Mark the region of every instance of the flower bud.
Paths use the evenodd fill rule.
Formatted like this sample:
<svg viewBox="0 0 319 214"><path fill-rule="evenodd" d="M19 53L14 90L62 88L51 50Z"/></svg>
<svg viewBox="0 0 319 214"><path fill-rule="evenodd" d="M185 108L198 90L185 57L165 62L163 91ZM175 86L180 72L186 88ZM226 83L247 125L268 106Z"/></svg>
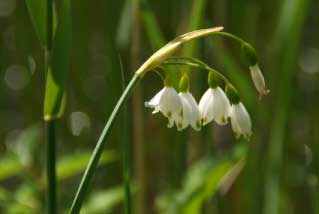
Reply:
<svg viewBox="0 0 319 214"><path fill-rule="evenodd" d="M231 104L236 104L240 102L240 99L237 91L231 84L227 84L225 90L227 96Z"/></svg>
<svg viewBox="0 0 319 214"><path fill-rule="evenodd" d="M253 82L256 88L260 95L260 97L269 93L269 90L266 89L265 82L263 75L258 65L257 63L256 65L248 67L250 68L250 70Z"/></svg>
<svg viewBox="0 0 319 214"><path fill-rule="evenodd" d="M140 66L136 72L138 75L142 76L148 71L153 69L166 59L172 55L174 53L181 48L182 45L192 40L206 36L214 33L223 30L223 27L217 27L213 28L197 30L181 35L168 43L160 49L157 51L150 57Z"/></svg>

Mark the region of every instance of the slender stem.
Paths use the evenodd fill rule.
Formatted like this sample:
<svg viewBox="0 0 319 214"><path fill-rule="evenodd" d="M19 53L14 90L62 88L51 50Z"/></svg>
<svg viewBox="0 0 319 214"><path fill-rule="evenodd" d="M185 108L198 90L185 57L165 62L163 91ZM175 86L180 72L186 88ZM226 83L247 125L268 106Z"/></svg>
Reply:
<svg viewBox="0 0 319 214"><path fill-rule="evenodd" d="M244 41L244 40L237 36L230 33L219 31L221 32L214 32L213 35L218 35L232 39L242 44L248 43Z"/></svg>
<svg viewBox="0 0 319 214"><path fill-rule="evenodd" d="M179 58L170 58L176 61L172 61L168 60L162 63L165 65L179 65L190 66L194 67L208 71L212 71L217 73L223 81L227 84L231 83L230 82L223 74L217 71L209 66L203 62L197 59L181 57L177 57ZM180 59L185 61L177 61L175 60L179 60Z"/></svg>
<svg viewBox="0 0 319 214"><path fill-rule="evenodd" d="M47 149L46 154L47 152L47 179L48 187L47 191L48 209L49 214L57 214L56 197L56 147L55 124L55 120L46 121ZM47 0L47 38L47 42L44 54L45 56L45 68L48 73L51 65L50 59L52 47L52 41L53 35L52 37L53 27L53 0Z"/></svg>
<svg viewBox="0 0 319 214"><path fill-rule="evenodd" d="M103 150L103 148L106 142L106 139L113 124L114 120L118 114L120 109L130 95L136 85L136 83L140 80L141 76L137 74L135 74L128 85L118 101L111 114L99 138L88 165L83 176L75 197L73 201L72 206L70 212L72 214L78 214L81 208L83 201L88 189L90 182Z"/></svg>
<svg viewBox="0 0 319 214"><path fill-rule="evenodd" d="M46 121L47 137L47 169L48 189L47 188L48 196L48 213L51 214L55 214L57 213L56 202L56 146L55 125L55 121L48 121L47 123Z"/></svg>

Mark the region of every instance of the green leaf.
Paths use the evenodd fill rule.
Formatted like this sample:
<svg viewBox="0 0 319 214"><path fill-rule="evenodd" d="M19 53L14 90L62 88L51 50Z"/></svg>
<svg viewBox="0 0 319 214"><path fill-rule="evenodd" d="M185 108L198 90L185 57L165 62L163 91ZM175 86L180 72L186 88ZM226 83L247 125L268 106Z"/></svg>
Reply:
<svg viewBox="0 0 319 214"><path fill-rule="evenodd" d="M91 214L110 213L114 213L113 211L114 207L123 201L124 197L124 192L122 186L118 186L120 187L115 187L111 189L105 190L98 192L96 192L84 206L82 210L81 209L81 213L86 214Z"/></svg>
<svg viewBox="0 0 319 214"><path fill-rule="evenodd" d="M200 29L203 21L202 22L204 15L204 11L206 8L206 0L198 0L193 2L192 9L189 22L188 25L187 31L192 31L198 29ZM197 55L198 43L199 42L193 41L184 48L183 52L183 56L191 57L195 55Z"/></svg>
<svg viewBox="0 0 319 214"><path fill-rule="evenodd" d="M32 23L38 37L42 45L45 46L46 44L46 1L44 0L26 0L26 4L29 12Z"/></svg>
<svg viewBox="0 0 319 214"><path fill-rule="evenodd" d="M91 153L92 152L88 151L82 152L84 151L62 158L58 163L57 166L57 176L59 180L62 180L75 175L84 171L88 161L89 161ZM100 160L99 163L100 166L105 164L116 160L116 155L114 151L105 151L102 155Z"/></svg>
<svg viewBox="0 0 319 214"><path fill-rule="evenodd" d="M63 1L61 16L58 21L57 30L53 42L53 47L50 65L52 66L48 71L46 86L45 100L44 107L44 116L45 120L50 120L54 118L60 118L64 111L66 96L65 84L66 74L68 70L69 62L69 58L71 46L71 9L70 0Z"/></svg>
<svg viewBox="0 0 319 214"><path fill-rule="evenodd" d="M20 162L17 158L8 155L8 157L1 159L0 164L0 181L11 177L16 175L20 173L23 168Z"/></svg>
<svg viewBox="0 0 319 214"><path fill-rule="evenodd" d="M248 151L246 145L238 145L232 152L231 158L222 156L220 157L206 158L199 161L187 171L182 188L174 192L165 193L158 198L157 203L160 213L171 214L175 213L192 214L202 213L201 210L204 202L215 195L217 191L221 189L227 190L235 180L242 169L242 161Z"/></svg>
<svg viewBox="0 0 319 214"><path fill-rule="evenodd" d="M141 16L144 26L146 32L151 44L153 50L156 50L160 48L166 44L167 42L161 30L154 14L151 10L147 1L148 0L141 0Z"/></svg>

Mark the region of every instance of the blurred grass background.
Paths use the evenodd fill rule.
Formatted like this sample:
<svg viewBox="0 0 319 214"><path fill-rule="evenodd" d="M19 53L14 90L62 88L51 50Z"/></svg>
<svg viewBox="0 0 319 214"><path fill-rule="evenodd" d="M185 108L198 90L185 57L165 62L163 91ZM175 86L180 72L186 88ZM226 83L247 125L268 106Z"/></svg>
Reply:
<svg viewBox="0 0 319 214"><path fill-rule="evenodd" d="M126 116L117 119L104 154L81 213L123 213L123 140L131 143L131 157L133 181L133 205L136 214L159 213L218 213L319 213L319 189L318 184L319 162L319 2L314 0L239 0L235 1L215 0L167 0L149 1L145 0L91 1L72 0L72 39L69 69L67 75L67 99L65 115L57 122L58 156L58 192L59 210L63 213L68 210L97 138L122 91L121 58L123 63L125 85L139 65L152 53L177 35L196 29L223 25L226 31L238 35L256 47L260 65L271 93L260 102L237 44L218 37L210 37L188 44L180 54L199 58L226 75L236 86L252 118L254 134L250 142L236 141L229 125L222 127L212 123L197 133L189 128L182 132L166 128L166 121L162 116L154 115L143 106L144 101L149 99L163 86L160 79L154 72L147 75L129 103ZM46 208L45 193L45 152L43 114L43 104L45 84L44 58L42 46L33 27L29 11L24 0L0 0L0 213L44 213ZM192 75L191 90L198 101L207 87L207 76L195 71ZM55 0L58 15L62 0Z"/></svg>

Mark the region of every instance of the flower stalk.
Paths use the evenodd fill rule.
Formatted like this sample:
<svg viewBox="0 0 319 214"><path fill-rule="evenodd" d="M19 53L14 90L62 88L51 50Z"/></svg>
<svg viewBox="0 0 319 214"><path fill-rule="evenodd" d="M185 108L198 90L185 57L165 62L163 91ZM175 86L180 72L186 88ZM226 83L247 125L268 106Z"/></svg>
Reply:
<svg viewBox="0 0 319 214"><path fill-rule="evenodd" d="M125 103L127 99L130 95L141 78L141 74L135 74L122 94L112 112L99 138L87 167L81 181L77 192L71 207L70 214L77 214L79 213L86 194L88 190L88 187L92 178L93 174L95 170L102 153L104 146L107 141L104 141L109 134L114 121L119 112L121 108Z"/></svg>

